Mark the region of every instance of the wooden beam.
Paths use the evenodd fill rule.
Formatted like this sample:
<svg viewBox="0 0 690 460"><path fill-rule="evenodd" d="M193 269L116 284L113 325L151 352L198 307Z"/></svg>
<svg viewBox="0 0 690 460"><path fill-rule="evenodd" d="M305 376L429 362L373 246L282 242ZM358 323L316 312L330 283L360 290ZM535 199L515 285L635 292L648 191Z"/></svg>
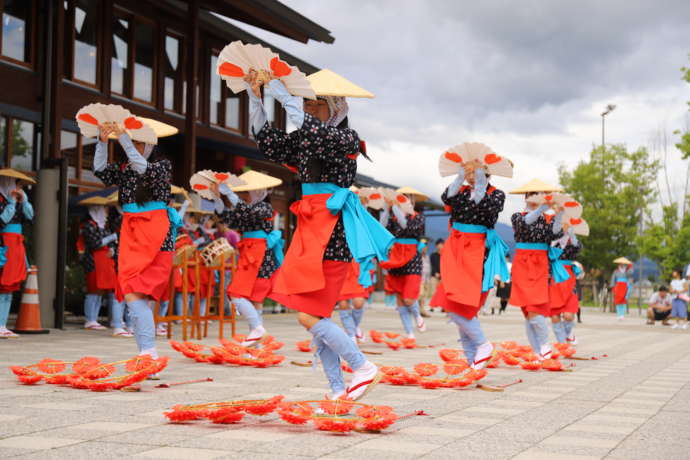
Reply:
<svg viewBox="0 0 690 460"><path fill-rule="evenodd" d="M187 89L186 98L185 129L184 133L185 139L183 163L183 177L190 178L196 169L196 117L197 95L196 89L198 81L197 69L198 70L200 45L199 40L199 0L191 0L187 2L188 6L188 27L186 40L184 42L187 49L186 56L186 62L187 70L186 79Z"/></svg>

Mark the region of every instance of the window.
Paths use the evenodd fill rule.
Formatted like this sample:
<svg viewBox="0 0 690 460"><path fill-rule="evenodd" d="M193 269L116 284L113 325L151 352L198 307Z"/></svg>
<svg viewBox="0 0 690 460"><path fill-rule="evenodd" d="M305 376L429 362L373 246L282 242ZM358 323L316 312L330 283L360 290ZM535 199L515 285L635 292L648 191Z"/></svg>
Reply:
<svg viewBox="0 0 690 460"><path fill-rule="evenodd" d="M93 174L93 162L97 140L94 138L86 138L74 132L62 130L61 133L60 146L62 154L68 161L68 176L72 184L94 186L100 184L100 180Z"/></svg>
<svg viewBox="0 0 690 460"><path fill-rule="evenodd" d="M5 117L0 116L0 163L4 168L5 164L6 146L5 146L7 134L6 129L7 123Z"/></svg>
<svg viewBox="0 0 690 460"><path fill-rule="evenodd" d="M233 93L226 86L224 89L227 95L225 99L225 118L224 123L226 127L236 130L241 130L240 119L241 103L240 96Z"/></svg>
<svg viewBox="0 0 690 460"><path fill-rule="evenodd" d="M137 22L135 27L134 78L134 98L148 102L153 102L153 81L154 59L154 35L153 28L149 23Z"/></svg>
<svg viewBox="0 0 690 460"><path fill-rule="evenodd" d="M5 0L0 2L1 20L0 27L2 31L0 38L0 54L12 60L27 63L31 62L31 44L32 30L31 28L34 2L30 0Z"/></svg>
<svg viewBox="0 0 690 460"><path fill-rule="evenodd" d="M165 39L164 76L164 109L179 112L183 112L184 101L183 100L184 95L182 69L182 60L181 55L183 47L181 43L182 39L166 34Z"/></svg>
<svg viewBox="0 0 690 460"><path fill-rule="evenodd" d="M10 135L10 143L8 151L9 157L9 164L11 168L27 171L34 170L34 158L36 141L35 134L35 126L32 122L14 119L10 119L9 126L12 127Z"/></svg>
<svg viewBox="0 0 690 460"><path fill-rule="evenodd" d="M73 79L93 86L97 85L98 51L98 23L100 1L92 0L69 0L64 2L66 13L66 20L72 22L72 27L65 27L67 43L72 45L71 61L67 61L66 69L71 69L71 75ZM69 59L69 53L64 56Z"/></svg>
<svg viewBox="0 0 690 460"><path fill-rule="evenodd" d="M122 95L125 94L125 88L126 74L128 67L129 53L128 46L130 29L128 20L123 18L115 17L117 18L113 21L112 44L111 71L111 92Z"/></svg>
<svg viewBox="0 0 690 460"><path fill-rule="evenodd" d="M221 102L222 80L216 73L216 69L218 61L218 56L214 55L211 55L210 63L209 82L210 89L209 118L209 122L216 125L220 124L219 117L219 110L221 107Z"/></svg>
<svg viewBox="0 0 690 460"><path fill-rule="evenodd" d="M216 72L218 57L217 55L211 55L209 71L209 121L211 124L218 125L237 131L241 131L241 120L242 100L240 95L234 94Z"/></svg>
<svg viewBox="0 0 690 460"><path fill-rule="evenodd" d="M155 29L151 24L126 13L115 10L112 22L111 91L122 96L148 103L154 103L155 89L154 83L155 71Z"/></svg>

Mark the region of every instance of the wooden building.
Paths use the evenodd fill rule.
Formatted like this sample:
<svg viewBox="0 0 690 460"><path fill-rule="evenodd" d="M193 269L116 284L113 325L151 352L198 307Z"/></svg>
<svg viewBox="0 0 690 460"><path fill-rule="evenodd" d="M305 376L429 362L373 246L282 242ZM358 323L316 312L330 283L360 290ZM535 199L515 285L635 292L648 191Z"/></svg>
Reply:
<svg viewBox="0 0 690 460"><path fill-rule="evenodd" d="M258 39L218 15L264 29L304 43L310 40L330 43L334 40L329 31L275 0L0 0L0 157L3 164L36 175L40 184L31 193L38 219L34 226L32 251L38 266L44 327L61 326L64 303L65 268L67 250L67 205L69 196L103 187L92 171L96 139L81 138L74 117L79 108L93 102L121 104L137 115L157 119L177 127L180 134L160 140L160 146L174 163L174 184L185 186L193 171L206 168L239 172L246 166L283 178L285 184L273 194L276 210L286 217L284 227L288 233L291 229L288 207L292 199L293 175L286 169L263 161L249 132L247 94L234 95L215 73L217 55L226 44L234 40L263 44L272 48L290 63L309 74L319 69ZM284 113L275 101L265 100L271 120L281 128L286 124Z"/></svg>

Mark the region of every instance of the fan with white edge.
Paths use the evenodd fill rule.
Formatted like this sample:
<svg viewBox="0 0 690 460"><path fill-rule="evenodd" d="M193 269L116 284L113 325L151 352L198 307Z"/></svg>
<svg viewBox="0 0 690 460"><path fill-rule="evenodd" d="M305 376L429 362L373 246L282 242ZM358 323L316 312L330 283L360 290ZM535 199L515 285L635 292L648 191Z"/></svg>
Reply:
<svg viewBox="0 0 690 460"><path fill-rule="evenodd" d="M99 129L102 124L110 122L115 123L124 128L133 140L155 145L157 142L157 136L154 130L143 121L135 116L128 110L119 105L113 104L108 104L94 103L82 107L77 113L75 118L80 129L82 135L86 137L99 137Z"/></svg>
<svg viewBox="0 0 690 460"><path fill-rule="evenodd" d="M408 197L403 194L397 193L396 190L389 188L381 188L380 190L383 196L384 200L389 201L398 206L405 214L410 215L415 213L413 204Z"/></svg>
<svg viewBox="0 0 690 460"><path fill-rule="evenodd" d="M578 235L585 236L589 236L590 230L587 222L582 218L578 218L568 217L564 215L563 220L564 224L568 224L569 226L573 228L573 232Z"/></svg>
<svg viewBox="0 0 690 460"><path fill-rule="evenodd" d="M290 65L280 59L279 55L267 48L257 44L244 44L240 41L234 41L225 47L219 55L216 72L226 83L228 87L236 94L247 89L244 77L248 75L250 69L270 72L283 83L290 94L316 100L316 95L305 75L295 66Z"/></svg>
<svg viewBox="0 0 690 460"><path fill-rule="evenodd" d="M385 202L384 197L380 189L372 187L364 187L359 190L358 194L366 199L366 203L367 207L377 210L381 209L385 206Z"/></svg>
<svg viewBox="0 0 690 460"><path fill-rule="evenodd" d="M449 149L440 156L439 161L439 174L444 177L458 174L463 167L464 163L475 161L479 161L486 169L486 174L507 177L513 177L513 165L511 161L494 153L491 148L481 143L464 143L455 146Z"/></svg>
<svg viewBox="0 0 690 460"><path fill-rule="evenodd" d="M527 198L527 202L536 204L540 206L544 204L551 205L555 204L563 207L565 216L577 219L581 217L582 213L582 205L570 195L563 193L553 192L555 193L538 193Z"/></svg>
<svg viewBox="0 0 690 460"><path fill-rule="evenodd" d="M234 187L242 185L246 185L246 182L240 179L236 175L225 172L217 172L210 170L203 170L195 173L190 179L190 186L192 190L196 192L202 197L208 200L212 200L216 199L211 190L212 185L224 183L230 187Z"/></svg>

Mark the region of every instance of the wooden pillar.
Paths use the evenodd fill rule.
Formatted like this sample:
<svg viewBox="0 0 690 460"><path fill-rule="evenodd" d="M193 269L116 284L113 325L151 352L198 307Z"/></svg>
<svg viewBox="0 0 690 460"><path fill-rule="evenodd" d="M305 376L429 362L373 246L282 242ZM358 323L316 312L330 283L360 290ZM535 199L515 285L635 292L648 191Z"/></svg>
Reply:
<svg viewBox="0 0 690 460"><path fill-rule="evenodd" d="M188 23L187 38L185 41L187 47L186 54L186 82L187 86L186 97L186 114L184 138L185 140L184 148L183 171L183 176L186 181L196 171L196 108L198 101L197 93L199 56L200 47L199 38L199 0L191 0L187 2L188 6Z"/></svg>

